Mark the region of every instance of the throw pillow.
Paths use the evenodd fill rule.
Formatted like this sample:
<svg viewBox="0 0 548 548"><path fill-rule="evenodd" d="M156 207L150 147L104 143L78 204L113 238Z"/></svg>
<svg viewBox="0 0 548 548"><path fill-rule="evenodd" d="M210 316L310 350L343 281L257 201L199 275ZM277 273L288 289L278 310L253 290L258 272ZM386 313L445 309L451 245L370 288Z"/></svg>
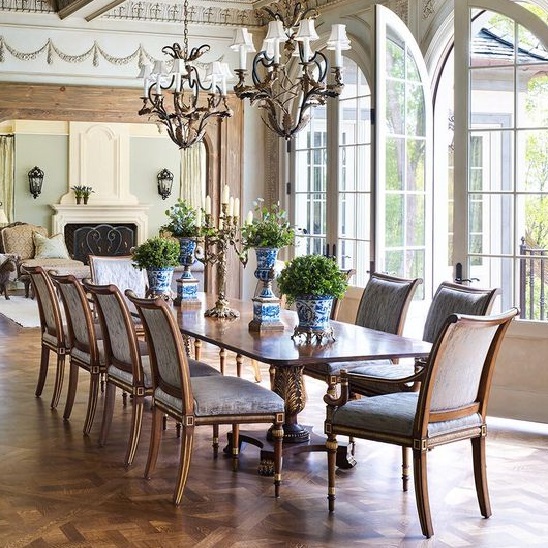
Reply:
<svg viewBox="0 0 548 548"><path fill-rule="evenodd" d="M35 253L34 258L37 259L53 258L66 259L70 259L70 257L64 241L64 238L62 234L57 234L49 238L35 232L33 235L33 239L35 247Z"/></svg>

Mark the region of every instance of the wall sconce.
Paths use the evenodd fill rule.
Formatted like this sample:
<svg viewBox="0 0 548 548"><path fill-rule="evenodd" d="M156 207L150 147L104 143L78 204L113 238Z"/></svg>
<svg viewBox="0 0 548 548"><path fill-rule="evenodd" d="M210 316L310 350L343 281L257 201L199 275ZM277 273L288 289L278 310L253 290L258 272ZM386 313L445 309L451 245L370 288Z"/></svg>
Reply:
<svg viewBox="0 0 548 548"><path fill-rule="evenodd" d="M157 174L157 185L158 193L162 198L164 200L171 195L172 188L174 176L169 170L165 168Z"/></svg>
<svg viewBox="0 0 548 548"><path fill-rule="evenodd" d="M29 184L29 190L35 200L40 194L42 189L44 173L41 169L36 166L28 172Z"/></svg>

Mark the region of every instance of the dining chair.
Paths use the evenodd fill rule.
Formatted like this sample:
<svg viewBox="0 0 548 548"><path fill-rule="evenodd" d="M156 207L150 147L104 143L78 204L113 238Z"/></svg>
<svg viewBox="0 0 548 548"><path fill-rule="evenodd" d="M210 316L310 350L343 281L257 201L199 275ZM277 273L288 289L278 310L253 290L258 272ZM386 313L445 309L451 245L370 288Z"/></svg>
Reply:
<svg viewBox="0 0 548 548"><path fill-rule="evenodd" d="M126 293L137 309L145 329L146 339L149 345L154 390L153 397L153 418L151 438L145 473L146 479L150 478L156 466L161 436L163 414L170 416L182 424L182 436L176 486L173 497L174 505L180 505L189 471L195 426L232 424L232 446L233 468L237 469L239 446L239 424L272 423L271 435L274 441L274 474L275 496L278 497L281 480L283 423L284 419L284 400L271 390L239 377L218 375L202 377L191 377L183 340L174 314L168 303L161 298L147 299L137 298Z"/></svg>
<svg viewBox="0 0 548 548"><path fill-rule="evenodd" d="M89 261L92 283L96 285L105 285L112 284L118 287L122 293L128 288L137 295L144 297L147 291L147 287L148 283L145 271L133 266L133 260L130 255L124 256L105 256L89 255Z"/></svg>
<svg viewBox="0 0 548 548"><path fill-rule="evenodd" d="M134 322L127 305L127 299L116 285L95 285L86 280L82 283L86 291L92 296L98 315L103 335L103 342L106 361L106 388L99 444L105 446L112 422L116 392L116 388L120 388L124 394L130 394L132 409L131 426L124 463L127 468L132 464L139 442L142 424L145 398L152 396L153 388L147 342L139 339ZM190 372L199 375L219 375L218 371L204 363L194 362Z"/></svg>
<svg viewBox="0 0 548 548"><path fill-rule="evenodd" d="M62 316L60 303L52 280L41 266L27 267L27 272L29 276L37 302L40 320L41 342L41 354L38 380L35 392L36 397L40 397L47 377L51 351L57 356L55 381L51 403L51 408L57 407L62 389L64 377L65 359L71 350Z"/></svg>
<svg viewBox="0 0 548 548"><path fill-rule="evenodd" d="M400 335L402 333L409 305L418 286L422 282L422 278L410 279L402 278L380 273L372 273L370 278L364 290L358 307L355 324L372 329ZM303 374L324 381L328 384L328 393L334 394L339 380L340 369L351 370L359 366L360 362L338 362L332 363L327 362L315 364L305 365Z"/></svg>
<svg viewBox="0 0 548 548"><path fill-rule="evenodd" d="M100 326L94 321L91 308L84 289L80 281L74 275L58 275L50 273L51 278L58 289L64 309L67 323L68 338L71 349L70 354L70 368L68 392L63 416L64 420L69 420L77 391L80 368L90 373L90 382L87 409L83 430L84 434L88 435L91 429L97 405L100 380L106 371L106 366L102 336Z"/></svg>
<svg viewBox="0 0 548 548"><path fill-rule="evenodd" d="M326 446L328 454L328 502L330 512L334 512L337 438L339 434L406 447L412 450L416 501L422 533L429 538L434 534L433 530L427 483L427 454L435 447L470 438L472 448L475 483L481 514L487 519L491 514L486 473L485 439L487 434L486 415L492 377L500 345L511 322L519 311L514 308L502 314L491 316L480 316L452 314L446 318L426 364L419 392L388 394L349 401L349 387L346 372L341 371L341 395L337 400L328 394L323 398L328 405L324 432L328 435Z"/></svg>

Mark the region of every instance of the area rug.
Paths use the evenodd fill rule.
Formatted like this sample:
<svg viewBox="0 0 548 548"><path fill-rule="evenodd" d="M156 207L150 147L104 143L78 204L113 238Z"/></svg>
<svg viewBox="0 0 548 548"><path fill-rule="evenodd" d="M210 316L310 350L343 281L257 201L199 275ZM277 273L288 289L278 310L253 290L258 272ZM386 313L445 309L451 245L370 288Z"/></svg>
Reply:
<svg viewBox="0 0 548 548"><path fill-rule="evenodd" d="M0 313L23 327L36 327L40 326L38 309L36 300L19 296L10 296L10 300L6 300L2 295L0 298Z"/></svg>

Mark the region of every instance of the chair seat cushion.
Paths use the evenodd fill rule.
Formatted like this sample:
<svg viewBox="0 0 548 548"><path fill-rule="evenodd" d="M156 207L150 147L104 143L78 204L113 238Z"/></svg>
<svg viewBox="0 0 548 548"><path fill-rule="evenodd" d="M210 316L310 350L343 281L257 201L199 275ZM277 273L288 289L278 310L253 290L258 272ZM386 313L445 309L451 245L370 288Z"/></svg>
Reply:
<svg viewBox="0 0 548 548"><path fill-rule="evenodd" d="M412 437L418 398L418 393L404 393L390 394L349 401L344 405L334 410L331 422L336 434L336 426L350 427L357 430L407 437ZM480 413L473 414L459 419L434 423L430 423L428 427L428 438L432 439L438 436L458 433L459 431L482 426L482 422Z"/></svg>
<svg viewBox="0 0 548 548"><path fill-rule="evenodd" d="M23 261L22 265L23 269L26 267L33 267L40 266L45 269L60 268L64 268L77 267L79 270L83 267L85 267L84 263L81 261L71 259L55 258L45 258L43 259L27 259Z"/></svg>
<svg viewBox="0 0 548 548"><path fill-rule="evenodd" d="M245 415L279 413L284 411L284 400L271 390L241 378L229 376L217 375L215 376L192 377L191 381L194 399L194 413L196 417L204 417L220 415ZM168 394L160 388L156 388L154 395L156 401L162 402L180 413L182 412L182 406L181 399Z"/></svg>
<svg viewBox="0 0 548 548"><path fill-rule="evenodd" d="M327 376L332 375L339 375L341 370L343 369L354 372L358 368L362 366L366 363L373 363L371 362L362 362L356 361L354 362L336 362L330 363L330 362L314 364L309 364L305 365L304 374L313 373L317 375L323 375ZM374 363L386 366L394 365L390 360L380 360Z"/></svg>
<svg viewBox="0 0 548 548"><path fill-rule="evenodd" d="M132 373L121 369L113 365L108 368L108 377L116 379L128 385L133 385L133 377ZM143 370L144 382L145 388L152 388L152 376L150 363L150 359L148 355L141 355L141 362Z"/></svg>
<svg viewBox="0 0 548 548"><path fill-rule="evenodd" d="M190 376L192 377L215 376L220 375L220 371L209 365L203 362L198 361L191 358L187 358L188 360Z"/></svg>

